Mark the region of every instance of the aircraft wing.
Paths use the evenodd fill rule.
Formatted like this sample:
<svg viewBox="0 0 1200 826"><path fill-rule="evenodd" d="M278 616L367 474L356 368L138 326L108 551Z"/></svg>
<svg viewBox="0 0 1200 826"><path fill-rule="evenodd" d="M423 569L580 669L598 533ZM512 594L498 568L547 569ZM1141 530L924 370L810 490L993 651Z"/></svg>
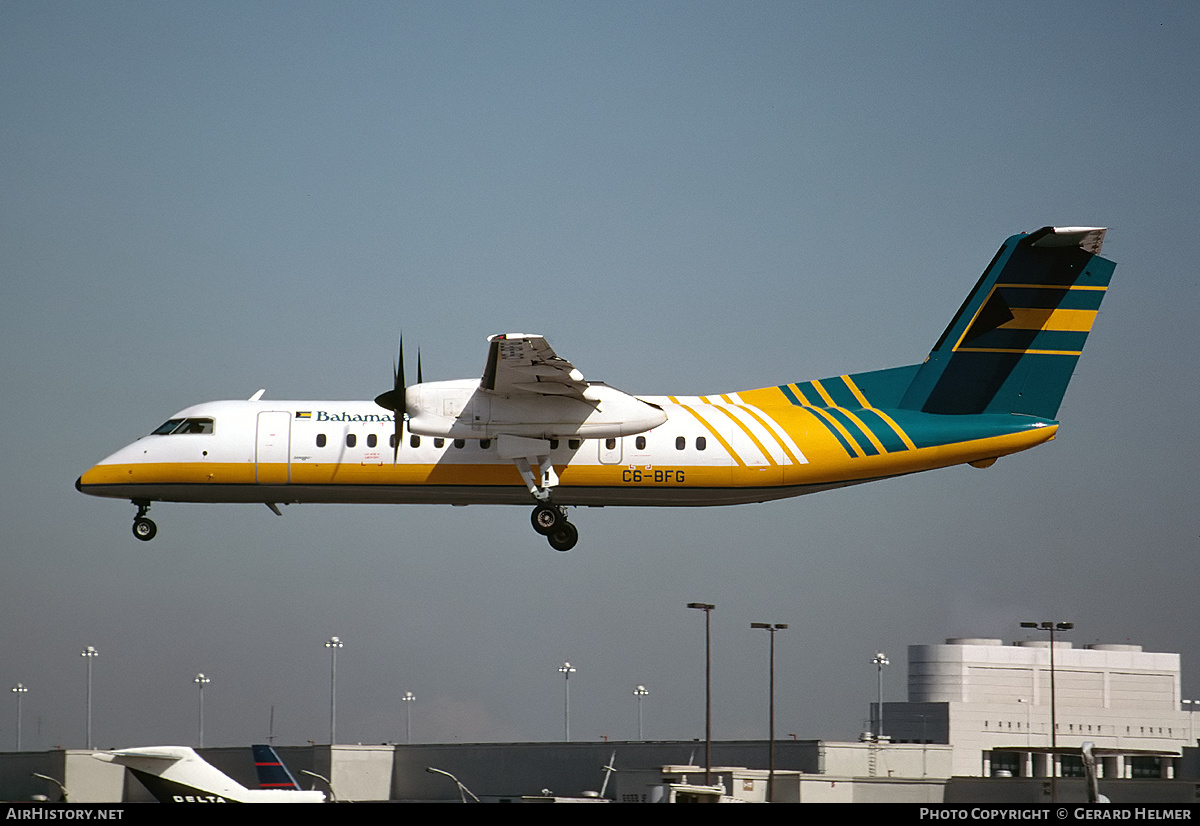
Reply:
<svg viewBox="0 0 1200 826"><path fill-rule="evenodd" d="M535 395L566 396L582 400L588 383L570 362L558 356L542 336L518 333L490 336L487 362L480 386L482 390L504 396Z"/></svg>

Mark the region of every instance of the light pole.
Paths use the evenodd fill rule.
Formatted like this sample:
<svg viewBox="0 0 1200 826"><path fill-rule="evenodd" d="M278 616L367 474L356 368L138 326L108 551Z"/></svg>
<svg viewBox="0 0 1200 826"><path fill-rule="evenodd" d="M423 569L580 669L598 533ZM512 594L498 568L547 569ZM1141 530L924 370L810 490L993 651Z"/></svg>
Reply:
<svg viewBox="0 0 1200 826"><path fill-rule="evenodd" d="M784 630L788 628L788 624L751 623L751 628L767 630L770 634L769 699L769 765L768 788L768 802L774 802L775 730L775 710L774 706L775 694L775 671L774 667L775 659L775 633L779 630Z"/></svg>
<svg viewBox="0 0 1200 826"><path fill-rule="evenodd" d="M86 748L92 749L92 661L98 654L97 650L93 645L89 645L81 652L81 656L85 658L87 666L86 722Z"/></svg>
<svg viewBox="0 0 1200 826"><path fill-rule="evenodd" d="M337 651L344 645L338 636L332 636L324 645L331 651L331 663L330 740L331 747L336 743L336 662Z"/></svg>
<svg viewBox="0 0 1200 826"><path fill-rule="evenodd" d="M562 666L557 670L564 675L564 741L569 743L570 739L569 716L570 712L569 697L569 679L571 674L577 671L569 662L565 662Z"/></svg>
<svg viewBox="0 0 1200 826"><path fill-rule="evenodd" d="M411 704L416 700L415 693L406 690L401 699L405 703L406 717L406 743L411 743Z"/></svg>
<svg viewBox="0 0 1200 826"><path fill-rule="evenodd" d="M427 767L425 772L443 775L450 778L457 786L460 792L460 798L462 803L467 803L466 795L470 795L476 803L480 802L479 798L472 792L453 775L449 772L432 767Z"/></svg>
<svg viewBox="0 0 1200 826"><path fill-rule="evenodd" d="M203 694L204 688L210 681L203 672L197 674L193 681L198 687L198 742L199 748L204 748L204 711Z"/></svg>
<svg viewBox="0 0 1200 826"><path fill-rule="evenodd" d="M21 751L22 745L22 703L23 695L29 691L22 683L18 682L11 690L16 695L17 701L16 749L17 751Z"/></svg>
<svg viewBox="0 0 1200 826"><path fill-rule="evenodd" d="M1051 751L1050 762L1052 794L1052 803L1057 803L1057 782L1058 770L1055 678L1055 631L1068 631L1074 628L1073 622L1057 622L1044 621L1040 622L1021 622L1019 627L1048 631L1050 636L1050 682L1051 704Z"/></svg>
<svg viewBox="0 0 1200 826"><path fill-rule="evenodd" d="M885 652L877 651L871 662L877 666L877 687L878 689L876 738L877 742L883 735L883 703L882 680L882 668L891 664Z"/></svg>
<svg viewBox="0 0 1200 826"><path fill-rule="evenodd" d="M642 699L650 694L644 685L637 685L632 693L636 697L638 705L638 741L644 740L643 733Z"/></svg>
<svg viewBox="0 0 1200 826"><path fill-rule="evenodd" d="M687 603L687 607L704 611L705 615L706 639L706 712L705 785L711 785L711 631L710 626L711 612L715 609L715 605L697 602Z"/></svg>

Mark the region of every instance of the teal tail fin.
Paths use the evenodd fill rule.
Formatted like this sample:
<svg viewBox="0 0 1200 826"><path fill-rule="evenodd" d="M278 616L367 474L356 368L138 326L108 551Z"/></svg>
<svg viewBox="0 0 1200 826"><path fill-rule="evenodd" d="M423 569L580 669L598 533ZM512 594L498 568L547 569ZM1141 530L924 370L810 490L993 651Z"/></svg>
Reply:
<svg viewBox="0 0 1200 826"><path fill-rule="evenodd" d="M1012 236L1004 243L907 387L900 408L943 414L1016 413L1054 420L1116 264L1099 256L1106 229L1079 227L1046 227L1028 234Z"/></svg>

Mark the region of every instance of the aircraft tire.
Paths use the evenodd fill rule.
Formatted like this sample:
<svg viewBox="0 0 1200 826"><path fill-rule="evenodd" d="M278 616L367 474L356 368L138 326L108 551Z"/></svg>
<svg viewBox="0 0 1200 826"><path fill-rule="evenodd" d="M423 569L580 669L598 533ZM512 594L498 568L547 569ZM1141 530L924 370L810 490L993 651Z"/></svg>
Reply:
<svg viewBox="0 0 1200 826"><path fill-rule="evenodd" d="M556 506L543 503L536 506L531 515L531 521L534 531L544 536L549 536L565 522L565 517L562 511Z"/></svg>
<svg viewBox="0 0 1200 826"><path fill-rule="evenodd" d="M147 518L138 518L134 520L132 528L133 535L138 539L142 541L149 541L153 539L157 532L157 526L153 521Z"/></svg>
<svg viewBox="0 0 1200 826"><path fill-rule="evenodd" d="M577 544L579 536L577 528L564 519L557 528L547 536L548 541L552 548L558 551L563 552L569 551Z"/></svg>

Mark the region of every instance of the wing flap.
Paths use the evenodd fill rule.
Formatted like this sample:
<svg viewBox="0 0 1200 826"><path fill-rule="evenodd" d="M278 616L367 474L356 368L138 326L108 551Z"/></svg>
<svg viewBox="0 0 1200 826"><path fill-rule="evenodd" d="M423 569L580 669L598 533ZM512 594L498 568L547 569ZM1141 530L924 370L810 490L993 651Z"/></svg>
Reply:
<svg viewBox="0 0 1200 826"><path fill-rule="evenodd" d="M567 396L582 399L588 383L571 362L558 356L543 336L520 333L510 333L489 337L489 355L480 386L485 391L505 396L532 394L542 395Z"/></svg>

